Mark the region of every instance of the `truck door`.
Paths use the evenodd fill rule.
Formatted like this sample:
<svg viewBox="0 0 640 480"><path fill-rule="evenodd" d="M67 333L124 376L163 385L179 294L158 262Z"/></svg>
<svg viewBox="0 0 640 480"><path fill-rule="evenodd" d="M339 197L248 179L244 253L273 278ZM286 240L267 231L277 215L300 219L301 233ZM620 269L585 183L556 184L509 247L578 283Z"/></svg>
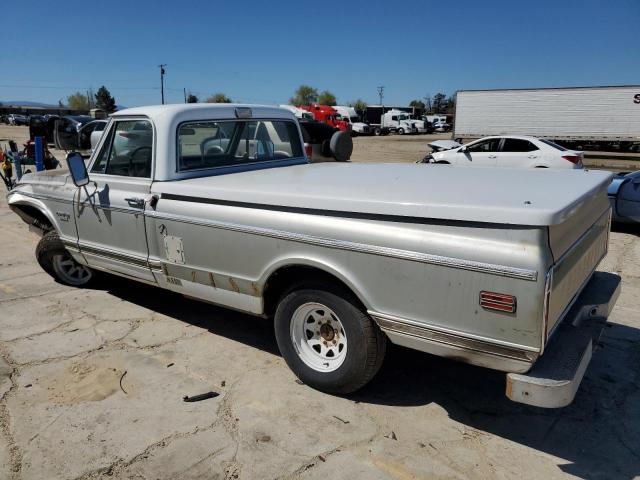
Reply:
<svg viewBox="0 0 640 480"><path fill-rule="evenodd" d="M523 167L534 166L538 161L542 160L542 155L538 147L529 141L524 139L510 138L505 138L498 156L497 161L497 167Z"/></svg>
<svg viewBox="0 0 640 480"><path fill-rule="evenodd" d="M144 280L155 281L148 266L148 252L144 218L145 200L150 193L153 152L153 127L148 119L132 118L114 121L106 134L107 138L90 166L90 184L79 190L75 212L80 250L90 266L114 271Z"/></svg>
<svg viewBox="0 0 640 480"><path fill-rule="evenodd" d="M497 157L501 140L500 138L490 138L484 140L478 141L468 145L465 150L461 152L459 151L456 159L458 164L464 165L481 166L495 166L497 162Z"/></svg>

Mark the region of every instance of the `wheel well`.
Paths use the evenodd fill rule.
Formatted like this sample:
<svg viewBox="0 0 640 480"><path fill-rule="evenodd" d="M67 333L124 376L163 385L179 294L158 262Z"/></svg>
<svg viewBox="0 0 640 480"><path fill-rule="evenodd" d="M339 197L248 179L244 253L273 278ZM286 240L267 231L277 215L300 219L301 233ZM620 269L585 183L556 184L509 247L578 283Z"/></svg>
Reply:
<svg viewBox="0 0 640 480"><path fill-rule="evenodd" d="M292 265L280 268L271 274L266 283L264 289L263 297L264 301L264 314L269 317L273 316L279 302L282 297L292 290L304 287L316 287L321 286L330 287L350 296L364 310L364 306L357 296L349 286L336 276L321 269L316 267L301 265Z"/></svg>
<svg viewBox="0 0 640 480"><path fill-rule="evenodd" d="M26 223L34 226L46 232L54 229L54 227L44 213L37 208L29 205L24 205L19 204L15 205L10 205L10 208Z"/></svg>

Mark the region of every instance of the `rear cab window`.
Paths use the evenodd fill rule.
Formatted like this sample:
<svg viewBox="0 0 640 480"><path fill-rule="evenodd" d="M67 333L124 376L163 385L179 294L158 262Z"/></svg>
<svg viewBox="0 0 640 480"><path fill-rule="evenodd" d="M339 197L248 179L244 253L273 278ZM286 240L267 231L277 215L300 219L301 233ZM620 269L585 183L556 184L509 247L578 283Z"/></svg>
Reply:
<svg viewBox="0 0 640 480"><path fill-rule="evenodd" d="M225 120L223 121L201 121L185 122L179 125L177 134L178 152L177 167L180 172L193 170L254 164L304 157L297 126L292 120Z"/></svg>

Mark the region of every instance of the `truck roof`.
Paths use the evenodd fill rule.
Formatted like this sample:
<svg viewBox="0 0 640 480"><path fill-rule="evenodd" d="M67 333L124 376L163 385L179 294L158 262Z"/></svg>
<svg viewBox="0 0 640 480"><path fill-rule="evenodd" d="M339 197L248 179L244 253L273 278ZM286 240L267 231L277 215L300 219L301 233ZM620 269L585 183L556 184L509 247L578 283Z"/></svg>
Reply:
<svg viewBox="0 0 640 480"><path fill-rule="evenodd" d="M115 117L143 115L148 117L155 122L160 120L165 121L172 118L179 118L187 116L189 120L209 119L213 120L220 119L232 119L236 118L236 108L251 108L254 118L282 118L291 119L295 117L289 109L274 106L246 104L221 104L203 103L201 104L177 104L159 105L136 107L118 111L111 116Z"/></svg>

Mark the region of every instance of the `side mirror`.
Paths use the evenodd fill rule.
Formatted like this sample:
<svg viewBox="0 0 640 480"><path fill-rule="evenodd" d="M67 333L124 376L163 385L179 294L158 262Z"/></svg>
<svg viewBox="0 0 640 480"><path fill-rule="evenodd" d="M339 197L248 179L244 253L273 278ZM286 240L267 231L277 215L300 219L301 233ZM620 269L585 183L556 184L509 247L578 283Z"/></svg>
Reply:
<svg viewBox="0 0 640 480"><path fill-rule="evenodd" d="M80 154L76 152L72 152L67 155L66 160L72 179L74 183L77 187L83 187L89 183L89 178L88 174L84 160Z"/></svg>
<svg viewBox="0 0 640 480"><path fill-rule="evenodd" d="M461 146L463 147L460 147L458 151L461 153L466 153L467 151L467 147L465 146Z"/></svg>

